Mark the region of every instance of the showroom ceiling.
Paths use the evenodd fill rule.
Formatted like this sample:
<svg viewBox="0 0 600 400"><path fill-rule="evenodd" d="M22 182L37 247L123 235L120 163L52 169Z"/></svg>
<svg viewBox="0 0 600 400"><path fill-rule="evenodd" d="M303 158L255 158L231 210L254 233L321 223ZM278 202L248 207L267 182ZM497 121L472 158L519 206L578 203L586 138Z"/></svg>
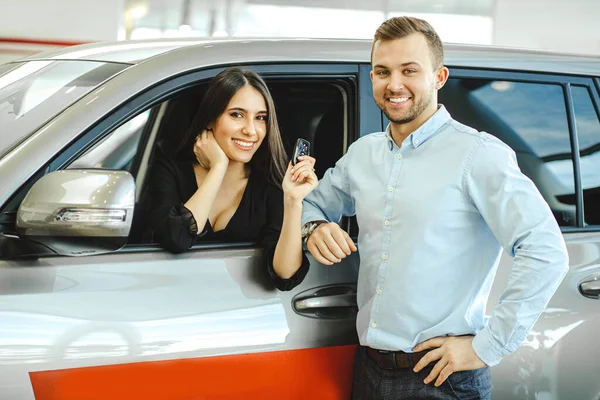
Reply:
<svg viewBox="0 0 600 400"><path fill-rule="evenodd" d="M126 10L138 7L144 10L136 20L135 26L158 29L176 29L183 24L191 25L196 29L203 28L210 19L211 14L229 9L232 13L246 5L255 5L338 9L391 12L453 14L487 16L493 16L494 3L498 0L355 0L126 0Z"/></svg>

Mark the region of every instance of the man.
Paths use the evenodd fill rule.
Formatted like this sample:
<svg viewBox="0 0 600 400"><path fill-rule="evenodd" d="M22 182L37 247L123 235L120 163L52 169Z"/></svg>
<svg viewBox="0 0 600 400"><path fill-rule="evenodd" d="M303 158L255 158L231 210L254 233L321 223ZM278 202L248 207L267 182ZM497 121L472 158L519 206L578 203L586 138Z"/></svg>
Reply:
<svg viewBox="0 0 600 400"><path fill-rule="evenodd" d="M437 101L437 91L447 82L449 71L443 64L443 46L436 32L426 21L400 16L384 22L375 33L371 56L372 66L371 77L375 101L391 122L385 131L360 138L324 177L316 190L305 199L303 217L303 235L308 249L318 262L331 266L358 249L337 223L342 216L356 215L360 229L358 241L360 256L357 327L360 343L355 360L353 399L444 398L489 398L492 386L489 369L520 345L565 275L568 267L568 257L561 233L552 213L533 183L519 171L514 151L495 137L458 123ZM514 257L509 283L488 322L485 317L485 309L502 249Z"/></svg>

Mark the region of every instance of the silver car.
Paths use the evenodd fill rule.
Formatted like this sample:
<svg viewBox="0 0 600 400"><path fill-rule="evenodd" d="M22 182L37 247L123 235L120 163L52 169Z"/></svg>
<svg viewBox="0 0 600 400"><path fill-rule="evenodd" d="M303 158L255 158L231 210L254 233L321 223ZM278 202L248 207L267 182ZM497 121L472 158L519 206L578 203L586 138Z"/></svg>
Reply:
<svg viewBox="0 0 600 400"><path fill-rule="evenodd" d="M355 327L358 257L352 256L337 266L325 267L311 259L311 270L301 285L289 292L277 292L261 267L261 249L254 243L203 243L178 256L164 251L155 242L145 218L145 197L150 167L157 156L172 154L193 117L211 77L227 66L242 65L263 75L274 97L285 145L289 151L299 135L311 141L319 176L335 162L358 137L383 130L388 122L373 101L369 70L370 41L345 40L176 40L90 44L33 56L0 67L0 399L241 398L349 399L353 354L357 341ZM439 98L456 120L498 136L516 151L521 169L536 183L563 230L571 261L569 273L523 345L493 369L494 399L599 399L600 257L600 59L494 48L446 45L446 63L452 73ZM487 311L495 306L508 278L512 259L506 255L501 261ZM359 229L354 218L340 221L354 238Z"/></svg>

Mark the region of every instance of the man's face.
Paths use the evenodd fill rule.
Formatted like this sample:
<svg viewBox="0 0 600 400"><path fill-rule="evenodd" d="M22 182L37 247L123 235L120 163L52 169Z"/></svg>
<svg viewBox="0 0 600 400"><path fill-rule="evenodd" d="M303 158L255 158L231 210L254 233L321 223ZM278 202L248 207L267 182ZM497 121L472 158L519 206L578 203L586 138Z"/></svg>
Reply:
<svg viewBox="0 0 600 400"><path fill-rule="evenodd" d="M415 33L403 38L385 41L377 41L374 46L372 61L373 68L370 74L372 79L374 100L392 123L399 124L406 124L416 119L428 110L427 118L434 113L437 108L437 98L436 85L440 84L439 69L434 70L432 64L432 56L425 36L419 33Z"/></svg>

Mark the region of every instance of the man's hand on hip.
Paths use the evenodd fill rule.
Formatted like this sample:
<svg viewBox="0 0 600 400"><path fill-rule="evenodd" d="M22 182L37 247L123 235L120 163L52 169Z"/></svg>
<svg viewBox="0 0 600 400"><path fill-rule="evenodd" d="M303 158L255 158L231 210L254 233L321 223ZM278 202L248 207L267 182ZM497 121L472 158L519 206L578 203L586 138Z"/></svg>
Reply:
<svg viewBox="0 0 600 400"><path fill-rule="evenodd" d="M339 262L344 258L357 250L353 241L345 231L336 223L321 223L312 233L309 237L307 243L307 247L310 252L317 261L325 265L332 265Z"/></svg>
<svg viewBox="0 0 600 400"><path fill-rule="evenodd" d="M436 337L421 343L414 347L415 352L431 349L414 367L414 372L418 372L431 363L438 360L433 369L424 381L425 385L436 379L435 384L436 387L440 386L452 373L460 371L473 370L485 367L487 366L477 355L472 347L472 343L474 336L460 336L456 337Z"/></svg>

